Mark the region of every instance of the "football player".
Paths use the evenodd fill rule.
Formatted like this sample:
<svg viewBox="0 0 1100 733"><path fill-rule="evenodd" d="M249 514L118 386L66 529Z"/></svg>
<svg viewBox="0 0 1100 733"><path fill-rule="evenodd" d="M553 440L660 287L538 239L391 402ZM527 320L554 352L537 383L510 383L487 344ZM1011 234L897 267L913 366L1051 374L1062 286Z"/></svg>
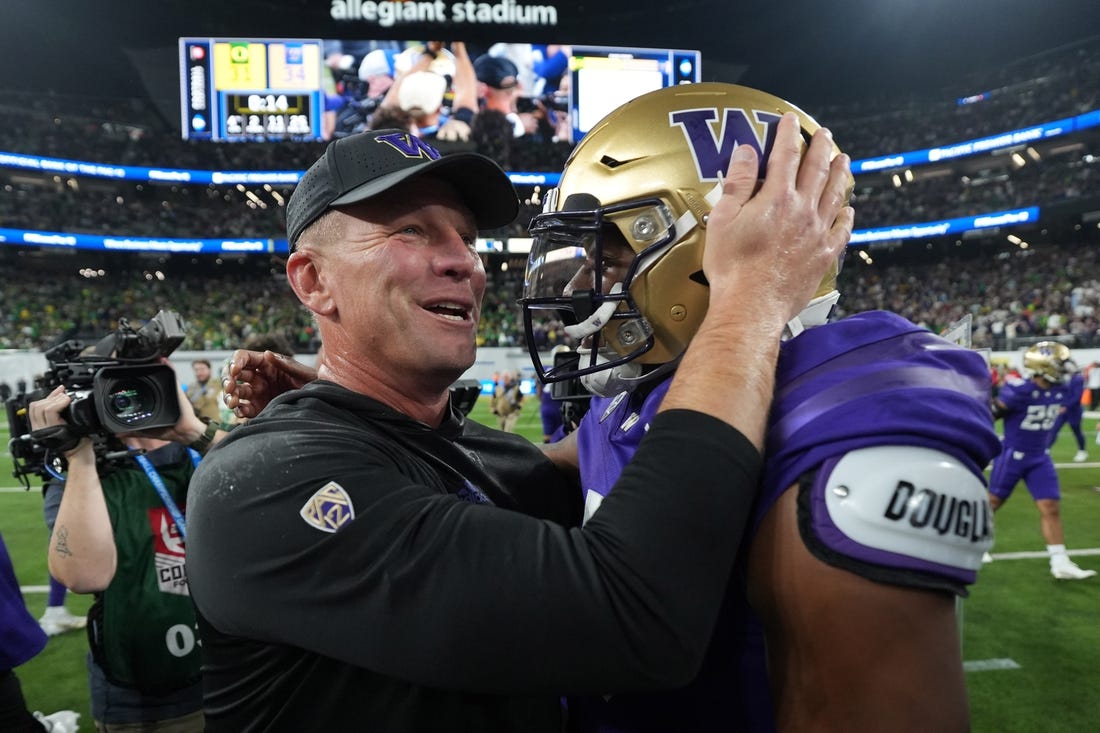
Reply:
<svg viewBox="0 0 1100 733"><path fill-rule="evenodd" d="M838 295L834 268L800 316L789 323L781 353L767 441L766 476L704 667L692 685L670 693L618 694L569 700L570 724L576 731L853 730L965 730L970 723L954 598L965 595L993 538L982 471L999 447L989 411L989 374L982 358L890 313L871 311L829 324ZM573 370L544 365L536 349L531 352L540 381L579 379L596 396L575 434L545 449L563 464L579 460L587 519L595 514L644 433L708 305L708 286L701 267L708 216L735 146L752 144L766 161L780 114L795 110L807 141L819 125L804 112L769 94L729 84L706 83L673 87L641 96L610 114L581 140L531 230L533 238L522 305L528 334L542 317L565 317L570 335L581 341L581 359ZM676 512L677 495L669 493L669 512Z"/></svg>
<svg viewBox="0 0 1100 733"><path fill-rule="evenodd" d="M1071 580L1087 579L1095 575L1097 571L1082 569L1069 558L1065 545L1064 532L1060 514L1060 488L1057 473L1048 449L1053 440L1058 418L1074 400L1079 404L1080 393L1075 397L1069 385L1073 374L1077 372L1069 347L1057 342L1043 341L1028 348L1023 355L1024 379L1007 380L993 403L994 418L1003 419L1004 435L1003 448L992 468L989 491L992 508L996 510L1008 500L1018 482L1022 479L1033 498L1040 515L1040 529L1047 546L1051 573L1056 579Z"/></svg>

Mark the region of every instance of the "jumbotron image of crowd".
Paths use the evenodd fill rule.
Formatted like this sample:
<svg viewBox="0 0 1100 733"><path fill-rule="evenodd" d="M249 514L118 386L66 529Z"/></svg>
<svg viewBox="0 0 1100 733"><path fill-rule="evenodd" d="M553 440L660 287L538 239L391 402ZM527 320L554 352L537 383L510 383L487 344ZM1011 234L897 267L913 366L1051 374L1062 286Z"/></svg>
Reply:
<svg viewBox="0 0 1100 733"><path fill-rule="evenodd" d="M1100 127L1069 134L1042 154L1018 148L937 166L856 174L856 230L930 221L1036 205L1044 210L1043 226L1021 231L1001 229L979 235L897 240L850 246L840 278L842 295L837 316L884 307L938 332L968 313L974 317L974 345L1010 350L1035 338L1057 338L1079 348L1100 345L1100 260L1096 220L1087 213L1100 211ZM0 292L0 349L43 349L63 336L93 337L115 327L119 317L135 317L167 307L185 314L192 328L184 349L233 349L255 332L284 334L300 353L314 351L319 345L311 319L288 292L279 255L224 256L78 252L0 245L4 282ZM1100 42L1066 47L992 72L977 73L935 96L914 96L842 106L805 106L810 114L833 130L838 144L855 160L971 140L1100 109ZM0 228L123 236L278 239L286 237L284 207L291 188L137 184L119 181L0 168ZM175 120L167 120L147 100L74 97L11 92L0 101L0 152L109 164L216 170L304 170L325 143L213 143L182 140ZM522 346L525 339L515 303L523 286L524 255L493 252L483 254L490 281L478 341L485 346ZM460 147L490 154L507 170L559 171L573 145L548 128L515 137L471 135ZM525 236L525 225L541 206L539 187L519 186L525 206L513 225L489 235L502 241ZM535 334L546 348L569 342L559 323L549 321ZM968 104L958 103L968 92L982 97Z"/></svg>

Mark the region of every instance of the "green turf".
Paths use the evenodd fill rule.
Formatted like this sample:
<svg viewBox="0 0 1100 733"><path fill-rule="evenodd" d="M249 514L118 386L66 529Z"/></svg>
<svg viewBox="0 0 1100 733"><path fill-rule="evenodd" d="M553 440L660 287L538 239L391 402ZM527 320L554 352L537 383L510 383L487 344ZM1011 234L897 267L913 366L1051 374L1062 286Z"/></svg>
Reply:
<svg viewBox="0 0 1100 733"><path fill-rule="evenodd" d="M540 404L534 397L527 397L523 403L521 413L516 424L516 432L535 442L542 442L542 426L539 411ZM475 404L469 416L474 420L493 427L498 427L496 419L490 412L488 398L482 395Z"/></svg>
<svg viewBox="0 0 1100 733"><path fill-rule="evenodd" d="M1096 730L1097 708L1093 700L1100 678L1094 659L1100 646L1100 578L1073 582L1052 580L1045 557L1033 559L999 559L984 567L970 597L962 603L963 655L968 662L1001 659L1013 660L1020 668L967 673L975 733L1073 733ZM84 662L87 642L80 631L51 639L45 652L17 670L31 707L47 711L69 708L88 714ZM1095 420L1085 419L1091 463L1076 465L1069 462L1076 449L1069 429L1064 429L1053 452L1063 484L1062 512L1069 550L1100 548L1100 482L1100 447L1093 443ZM41 512L41 497L37 487L30 492L0 492L0 527L23 585L46 585L45 554L46 532ZM1036 511L1022 485L995 517L995 554L1043 550ZM535 442L542 439L536 401L528 402L518 423L518 431ZM0 486L14 486L7 455L0 455ZM45 594L31 593L25 597L32 613L37 617L45 604ZM472 417L492 425L485 399L477 402ZM1100 555L1078 555L1075 559L1082 567L1100 569ZM71 594L67 605L75 612L83 612L91 599ZM8 439L0 428L0 439Z"/></svg>
<svg viewBox="0 0 1100 733"><path fill-rule="evenodd" d="M71 709L83 714L81 730L91 730L85 660L88 647L84 631L73 631L50 639L42 653L16 670L29 706L47 713L62 709ZM45 586L48 582L46 555L47 532L43 516L40 486L35 486L28 492L0 492L0 531L11 556L21 586ZM47 597L44 592L24 594L28 609L36 619L43 613ZM66 604L70 611L80 616L85 613L93 597L69 594ZM6 453L0 459L0 487L11 487L17 483L11 479L10 462ZM6 442L6 432L0 435Z"/></svg>

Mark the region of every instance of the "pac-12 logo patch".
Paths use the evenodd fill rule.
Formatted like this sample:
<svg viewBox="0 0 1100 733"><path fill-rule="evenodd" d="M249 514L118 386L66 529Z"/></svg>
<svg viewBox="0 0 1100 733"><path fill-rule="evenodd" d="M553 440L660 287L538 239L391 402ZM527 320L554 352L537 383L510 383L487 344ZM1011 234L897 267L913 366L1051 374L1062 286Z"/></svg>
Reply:
<svg viewBox="0 0 1100 733"><path fill-rule="evenodd" d="M354 518L354 510L350 498L344 489L337 483L331 481L322 487L305 503L300 511L300 515L310 525L322 531L333 533L339 529Z"/></svg>

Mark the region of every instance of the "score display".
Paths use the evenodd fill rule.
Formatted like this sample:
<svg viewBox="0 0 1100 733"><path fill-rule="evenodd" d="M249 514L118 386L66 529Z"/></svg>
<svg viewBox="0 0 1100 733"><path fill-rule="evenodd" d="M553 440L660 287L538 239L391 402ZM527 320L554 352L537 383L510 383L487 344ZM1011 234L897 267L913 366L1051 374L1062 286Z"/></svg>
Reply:
<svg viewBox="0 0 1100 733"><path fill-rule="evenodd" d="M184 138L220 141L316 141L322 139L321 117L324 107L322 80L322 44L321 40L181 38L179 42L181 79L181 124Z"/></svg>

